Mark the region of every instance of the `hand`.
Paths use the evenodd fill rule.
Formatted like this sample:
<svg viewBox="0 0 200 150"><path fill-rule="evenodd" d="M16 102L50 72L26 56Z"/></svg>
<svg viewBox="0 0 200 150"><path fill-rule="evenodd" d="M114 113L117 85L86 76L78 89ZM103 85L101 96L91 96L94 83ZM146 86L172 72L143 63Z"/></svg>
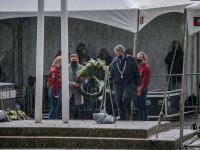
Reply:
<svg viewBox="0 0 200 150"><path fill-rule="evenodd" d="M81 77L80 80L83 81L85 80L85 77Z"/></svg>
<svg viewBox="0 0 200 150"><path fill-rule="evenodd" d="M73 86L75 87L79 87L81 85L79 83L73 82Z"/></svg>
<svg viewBox="0 0 200 150"><path fill-rule="evenodd" d="M141 87L137 87L137 96L141 96Z"/></svg>
<svg viewBox="0 0 200 150"><path fill-rule="evenodd" d="M54 97L57 98L55 99L59 98L59 95L58 95Z"/></svg>

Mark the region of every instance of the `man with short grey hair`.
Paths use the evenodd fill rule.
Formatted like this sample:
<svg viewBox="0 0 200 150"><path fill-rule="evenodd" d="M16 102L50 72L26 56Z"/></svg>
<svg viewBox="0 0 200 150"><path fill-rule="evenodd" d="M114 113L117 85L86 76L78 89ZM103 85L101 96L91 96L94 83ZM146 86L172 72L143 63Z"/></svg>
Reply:
<svg viewBox="0 0 200 150"><path fill-rule="evenodd" d="M125 51L124 47L121 45L119 45L114 48L114 50L117 56L113 58L114 63L112 65L110 71L111 78L111 82L113 79L113 85L115 93L115 103L117 104L119 111L120 119L123 120L130 120L131 114L131 103L132 101L136 101L138 95L139 97L140 95L140 88L141 84L140 77L140 73L138 65L136 60L133 56L129 55L126 54Z"/></svg>
<svg viewBox="0 0 200 150"><path fill-rule="evenodd" d="M120 52L118 51L125 52L125 50L123 46L121 45L119 45L115 47L114 50L116 52Z"/></svg>

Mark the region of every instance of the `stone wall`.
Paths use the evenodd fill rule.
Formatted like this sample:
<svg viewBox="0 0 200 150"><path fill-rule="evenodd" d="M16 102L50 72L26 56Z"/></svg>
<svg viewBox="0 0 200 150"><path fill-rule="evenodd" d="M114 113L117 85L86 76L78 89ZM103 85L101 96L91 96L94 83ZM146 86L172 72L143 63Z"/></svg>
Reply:
<svg viewBox="0 0 200 150"><path fill-rule="evenodd" d="M7 82L13 82L14 80L14 54L15 52L13 48L13 37L15 36L13 31L15 30L13 24L16 24L16 19L9 19L7 20L1 20L0 23L0 57L4 56L0 63L2 70L3 73L6 73L7 78Z"/></svg>

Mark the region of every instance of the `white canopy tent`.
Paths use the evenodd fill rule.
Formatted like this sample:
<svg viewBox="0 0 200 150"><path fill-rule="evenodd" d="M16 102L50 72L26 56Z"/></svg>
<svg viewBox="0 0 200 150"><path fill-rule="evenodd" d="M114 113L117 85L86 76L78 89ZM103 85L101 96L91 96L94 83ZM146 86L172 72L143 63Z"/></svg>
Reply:
<svg viewBox="0 0 200 150"><path fill-rule="evenodd" d="M189 35L192 35L196 33L200 32L200 2L196 3L187 7L186 8L187 12L187 16L188 28ZM196 23L195 25L195 21L196 19Z"/></svg>
<svg viewBox="0 0 200 150"><path fill-rule="evenodd" d="M62 57L67 65L68 60L67 53L68 55L68 42L67 17L82 19L96 22L105 24L126 30L134 33L138 32L153 19L162 14L172 12L178 12L183 13L186 6L187 6L188 15L193 16L190 18L188 17L189 34L195 33L199 31L199 28L194 27L190 24L194 16L194 12L199 15L200 11L196 11L200 6L195 4L191 6L188 6L196 2L189 0L132 0L85 0L87 1L79 0L13 0L0 0L0 19L16 18L21 17L38 17L37 42L37 48L36 83L36 103L35 118L36 122L40 122L42 119L42 94L43 84L42 80L43 74L43 69L44 37L44 16L61 16L62 43ZM62 100L63 106L67 106L65 110L63 109L62 117L64 122L69 122L69 109L68 105L69 101L67 92L64 92ZM63 83L63 91L68 91L69 86L68 79L68 66L63 64L63 77L66 77ZM135 36L134 40L138 39Z"/></svg>
<svg viewBox="0 0 200 150"><path fill-rule="evenodd" d="M178 12L183 13L186 6L197 2L195 2L188 0L175 1L175 0L119 0L89 0L85 1L81 0L68 0L68 5L66 5L67 0L43 0L45 5L41 6L38 5L38 0L0 0L0 19L14 18L19 17L39 17L39 15L46 16L63 16L67 17L65 10L63 10L63 14L61 11L61 1L67 6L65 9L68 9L68 17L81 19L88 20L105 24L123 29L131 32L136 33L140 30L153 19L162 14L172 12ZM40 79L42 79L43 73L41 64L43 64L43 44L41 44L40 49L38 46L37 55L42 57L37 58L37 62L39 67L40 68L36 67L36 79L38 79L40 75ZM43 84L40 80L36 81L36 101L40 101L42 100L42 90ZM41 121L42 117L41 111L42 105L41 101L38 105L36 104L37 111L34 112L38 113L35 119L37 122ZM38 26L37 39L39 36L44 37L43 29L41 29L42 33L39 32L39 28ZM62 76L67 77L67 66L63 66L63 70L65 70ZM62 47L62 51L66 51L61 54L68 54L68 50L66 46ZM68 41L68 36L61 36L63 37L61 44L65 43L62 41ZM63 95L63 101L68 99L67 95ZM68 60L67 55L63 55L63 60ZM68 80L63 87L64 88L68 87ZM38 11L40 6L41 7L40 14ZM44 40L40 38L40 42L44 42ZM63 115L68 115L70 114L63 113ZM65 28L65 33L68 33L66 29ZM62 117L68 119L70 117ZM68 120L64 119L66 123ZM40 18L43 23L43 19ZM63 91L67 91L65 88ZM67 109L65 112L69 112ZM67 102L66 104L62 106L66 106ZM40 95L39 98L37 95ZM68 21L64 21L65 23ZM136 40L137 38L133 39ZM62 23L62 17L61 20Z"/></svg>
<svg viewBox="0 0 200 150"><path fill-rule="evenodd" d="M189 5L195 3L189 0L182 0L178 1L172 0L116 0L89 0L85 1L81 0L68 0L68 17L81 19L88 20L105 24L123 29L134 33L140 30L153 19L162 14L172 12L178 12L183 13L185 7ZM32 17L37 16L37 9L38 11L37 4L38 4L37 0L0 0L0 19L14 18L19 17ZM44 0L44 16L61 16L61 4L60 0ZM140 18L140 23L138 27L138 18ZM139 14L137 13L139 9Z"/></svg>
<svg viewBox="0 0 200 150"><path fill-rule="evenodd" d="M199 1L198 3L191 5L187 7L186 8L187 18L188 34L191 36L196 35L194 34L200 33L200 3ZM199 35L199 46L200 46L200 34ZM198 83L199 84L200 82L200 78L199 76ZM200 51L200 47L199 47L199 51ZM200 59L199 57L199 61L200 63ZM200 71L200 68L199 69Z"/></svg>
<svg viewBox="0 0 200 150"><path fill-rule="evenodd" d="M188 60L187 62L188 49L188 45L189 41L188 34L191 36L197 33L200 33L200 6L200 2L199 2L192 5L186 7L186 14L185 27L184 44L184 57L183 68L182 91L182 95L181 104L182 102L181 109L181 115L180 132L180 148L183 148L183 133L184 115L184 102L186 95L185 91L187 90L185 84L186 86L187 81L186 72L188 65L187 66ZM197 84L198 84L200 83L200 78L198 74L198 80ZM199 35L199 46L200 46L200 34ZM196 89L199 90L198 85L197 85ZM200 51L200 47L199 47L199 51ZM200 67L199 63L198 66ZM200 56L199 54L198 58ZM200 96L198 95L197 95L198 97ZM199 61L200 63L200 58ZM189 82L191 82L190 80ZM200 68L199 69L200 71Z"/></svg>

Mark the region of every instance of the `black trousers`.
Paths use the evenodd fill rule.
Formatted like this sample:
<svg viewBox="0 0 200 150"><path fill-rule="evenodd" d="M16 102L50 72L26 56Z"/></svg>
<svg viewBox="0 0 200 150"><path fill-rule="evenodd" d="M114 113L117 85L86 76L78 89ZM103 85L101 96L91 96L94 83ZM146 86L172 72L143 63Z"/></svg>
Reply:
<svg viewBox="0 0 200 150"><path fill-rule="evenodd" d="M115 89L115 98L117 102L116 103L118 107L119 110L120 120L130 120L131 118L131 105L132 93L129 92L131 92L130 89L124 88L124 86L116 86Z"/></svg>
<svg viewBox="0 0 200 150"><path fill-rule="evenodd" d="M118 109L119 107L120 120L131 120L131 103L130 102L125 104L121 101L120 100L119 105Z"/></svg>
<svg viewBox="0 0 200 150"><path fill-rule="evenodd" d="M80 105L75 105L75 103L74 94L73 94L70 100L70 119L80 119Z"/></svg>

